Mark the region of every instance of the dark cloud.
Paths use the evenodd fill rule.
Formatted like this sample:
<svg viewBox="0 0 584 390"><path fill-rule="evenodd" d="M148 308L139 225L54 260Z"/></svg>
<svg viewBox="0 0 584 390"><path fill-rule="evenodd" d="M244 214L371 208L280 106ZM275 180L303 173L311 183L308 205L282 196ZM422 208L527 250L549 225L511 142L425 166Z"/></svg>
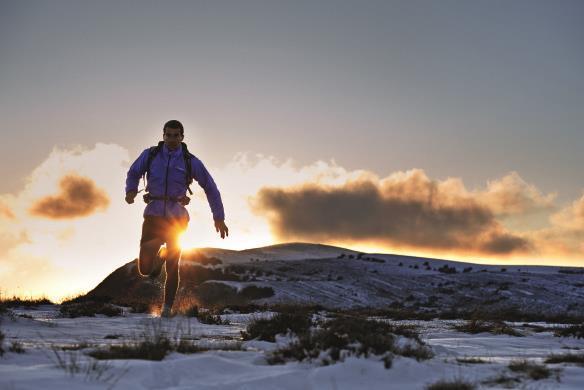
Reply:
<svg viewBox="0 0 584 390"><path fill-rule="evenodd" d="M98 210L103 210L107 208L109 204L109 199L107 195L103 190L99 189L91 179L75 175L67 175L61 179L59 185L61 190L58 194L45 197L35 202L29 210L30 214L35 216L53 219L69 219L87 216Z"/></svg>
<svg viewBox="0 0 584 390"><path fill-rule="evenodd" d="M329 187L310 184L293 188L263 188L252 201L252 205L257 213L266 216L274 233L281 239L320 241L328 240L373 242L394 246L452 251L462 250L471 252L500 255L526 251L530 246L527 240L505 231L495 218L495 212L461 187L450 182L435 182L428 179L422 171L412 171L407 174L379 181L368 179L349 182L341 186Z"/></svg>
<svg viewBox="0 0 584 390"><path fill-rule="evenodd" d="M488 253L499 254L503 254L510 253L516 251L526 252L532 248L532 246L529 241L523 238L519 237L513 235L508 233L501 232L490 237L482 246L482 250Z"/></svg>

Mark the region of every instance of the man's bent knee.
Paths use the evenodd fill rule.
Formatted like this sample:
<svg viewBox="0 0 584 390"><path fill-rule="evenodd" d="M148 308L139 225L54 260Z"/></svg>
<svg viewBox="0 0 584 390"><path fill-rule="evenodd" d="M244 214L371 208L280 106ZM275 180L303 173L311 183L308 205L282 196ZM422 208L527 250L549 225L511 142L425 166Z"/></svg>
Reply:
<svg viewBox="0 0 584 390"><path fill-rule="evenodd" d="M140 275L144 276L149 275L153 271L154 265L154 260L157 253L159 249L162 244L159 240L152 240L141 243L140 252L138 262L138 271Z"/></svg>

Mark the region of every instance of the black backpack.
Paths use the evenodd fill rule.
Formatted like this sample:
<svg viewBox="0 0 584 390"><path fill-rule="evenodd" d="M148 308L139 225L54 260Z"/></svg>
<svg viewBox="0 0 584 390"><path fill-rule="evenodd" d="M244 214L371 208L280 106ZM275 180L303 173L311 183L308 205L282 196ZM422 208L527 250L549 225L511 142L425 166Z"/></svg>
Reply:
<svg viewBox="0 0 584 390"><path fill-rule="evenodd" d="M188 151L187 145L183 142L181 142L182 151L185 163L186 177L186 183L187 189L190 195L194 194L190 188L193 180L191 160L194 156ZM162 148L165 141L160 141L157 145L149 148L149 152L146 171L143 176L144 184L144 188L146 188L146 182L145 178L147 173L149 173L152 161Z"/></svg>

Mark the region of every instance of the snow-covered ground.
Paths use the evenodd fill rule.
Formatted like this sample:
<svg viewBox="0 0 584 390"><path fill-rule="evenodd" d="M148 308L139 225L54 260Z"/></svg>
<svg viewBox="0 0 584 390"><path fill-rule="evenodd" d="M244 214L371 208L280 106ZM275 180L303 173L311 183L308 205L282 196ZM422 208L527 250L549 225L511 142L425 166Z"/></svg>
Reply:
<svg viewBox="0 0 584 390"><path fill-rule="evenodd" d="M0 328L6 337L3 343L5 353L0 359L0 389L96 389L107 388L130 389L390 389L423 389L428 385L442 379L450 380L461 379L475 383L478 388L506 388L504 384L484 384L486 380L504 377L520 377L520 382L511 382L518 389L584 389L584 367L571 364L546 364L555 371L551 378L535 381L510 371L507 366L511 360L522 359L540 363L551 354L580 353L584 350L584 340L554 337L551 331L534 333L519 323L514 327L526 337L519 337L483 333L474 335L457 332L451 328L458 321L403 321L397 322L416 325L423 341L431 347L435 355L432 359L419 362L412 358L396 357L389 370L376 358L348 358L343 362L327 366L319 366L314 363L289 363L282 365L268 365L265 354L289 340L283 336L274 343L259 341L241 342L240 333L254 317L271 315L271 313L229 314L221 317L231 321L231 325L204 325L195 319L179 316L169 319L159 319L147 314L131 314L110 318L104 317L58 318L58 306L42 306L36 309L13 309L14 316L3 315ZM170 337L186 339L212 350L191 354L172 353L160 361L134 360L96 360L85 355L92 349L139 339L142 335L163 331ZM13 342L19 342L26 352L18 354L7 350ZM484 362L480 364L460 363L456 359L481 358ZM78 372L72 374L58 365L60 360L65 367L78 366ZM240 345L240 350L231 350Z"/></svg>

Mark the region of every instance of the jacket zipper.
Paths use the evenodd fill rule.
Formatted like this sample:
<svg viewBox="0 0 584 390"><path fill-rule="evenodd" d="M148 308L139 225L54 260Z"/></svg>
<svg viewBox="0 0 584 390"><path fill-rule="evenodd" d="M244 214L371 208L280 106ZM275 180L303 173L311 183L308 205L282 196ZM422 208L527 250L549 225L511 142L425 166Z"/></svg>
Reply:
<svg viewBox="0 0 584 390"><path fill-rule="evenodd" d="M170 155L169 153L168 160L166 169L165 186L164 205L164 217L166 217L167 202L167 198L168 180L168 174L170 159Z"/></svg>

